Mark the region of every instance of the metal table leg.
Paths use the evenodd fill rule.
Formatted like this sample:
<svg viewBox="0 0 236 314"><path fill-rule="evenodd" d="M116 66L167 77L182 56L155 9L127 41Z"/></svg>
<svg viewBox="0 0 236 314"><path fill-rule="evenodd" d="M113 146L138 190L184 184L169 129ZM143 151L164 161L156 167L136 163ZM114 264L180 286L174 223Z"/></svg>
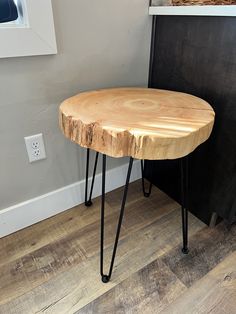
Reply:
<svg viewBox="0 0 236 314"><path fill-rule="evenodd" d="M102 186L101 207L101 241L100 246L101 244L100 251L100 272L102 281L105 283L109 282L109 281L111 277L115 258L116 254L117 248L120 232L122 222L125 206L128 190L130 178L133 163L133 159L131 156L130 158L127 175L123 196L120 213L117 228L114 246L109 270L108 275L104 274L103 265L103 261L104 253L103 255L104 243L104 222L105 200L105 186L106 164L106 155L103 155L102 176Z"/></svg>
<svg viewBox="0 0 236 314"><path fill-rule="evenodd" d="M182 252L187 255L189 251L188 246L188 198L188 156L186 156L180 159L181 177L181 201L182 221L182 225L183 241L183 245Z"/></svg>
<svg viewBox="0 0 236 314"><path fill-rule="evenodd" d="M117 226L116 235L109 269L108 274L104 274L104 235L104 228L105 206L105 188L106 166L106 155L103 155L102 166L102 184L101 207L101 228L100 251L100 268L101 280L105 283L109 282L112 274L115 259L120 233L124 212L127 196L129 184L132 168L134 158L130 157L126 180L120 212L119 218ZM180 159L181 179L181 201L182 223L183 245L182 251L184 254L188 254L188 209L187 199L188 189L188 157L184 157ZM85 206L92 206L92 201L91 201L95 177L99 153L97 151L95 158L92 179L89 196L88 198L88 181L89 165L90 151L91 150L87 149L86 179L85 192ZM151 193L152 185L151 181L148 192L145 191L144 180L144 165L141 159L142 183L143 192L145 197L149 197Z"/></svg>

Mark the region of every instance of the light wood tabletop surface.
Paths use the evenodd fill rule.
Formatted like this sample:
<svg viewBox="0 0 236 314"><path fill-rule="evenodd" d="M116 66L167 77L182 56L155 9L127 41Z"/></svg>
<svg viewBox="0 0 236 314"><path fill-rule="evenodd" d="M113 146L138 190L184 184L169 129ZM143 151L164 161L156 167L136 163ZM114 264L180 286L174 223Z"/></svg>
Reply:
<svg viewBox="0 0 236 314"><path fill-rule="evenodd" d="M205 101L197 97L184 93L164 90L144 88L114 88L83 92L66 100L60 105L60 126L65 136L83 147L90 148L94 150L113 157L131 156L138 159L173 159L182 157L192 152L195 148L208 139L211 133L213 127L215 114L211 106Z"/></svg>

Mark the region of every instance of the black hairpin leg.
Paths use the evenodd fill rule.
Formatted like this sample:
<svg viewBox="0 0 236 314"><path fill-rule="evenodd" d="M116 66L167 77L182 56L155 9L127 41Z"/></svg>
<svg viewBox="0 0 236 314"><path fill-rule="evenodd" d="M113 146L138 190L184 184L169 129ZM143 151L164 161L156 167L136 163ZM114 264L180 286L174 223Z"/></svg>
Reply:
<svg viewBox="0 0 236 314"><path fill-rule="evenodd" d="M187 211L188 205L187 199L188 193L188 156L181 158L180 162L181 172L181 201L182 207L181 205L182 217L182 224L183 242L183 246L182 251L184 254L188 254L189 250L188 249L188 209Z"/></svg>
<svg viewBox="0 0 236 314"><path fill-rule="evenodd" d="M89 168L90 150L91 149L87 148L87 152L86 169L86 174L85 191L85 205L88 207L92 205L92 200L91 202L95 177L99 153L97 151L96 154L94 164L94 166L91 185L89 197L88 199L88 182Z"/></svg>
<svg viewBox="0 0 236 314"><path fill-rule="evenodd" d="M141 166L142 182L142 186L143 194L145 197L149 197L151 193L152 187L152 183L150 182L149 188L147 192L146 192L145 188L144 175L144 164L142 159L141 161Z"/></svg>
<svg viewBox="0 0 236 314"><path fill-rule="evenodd" d="M101 241L100 246L101 244L100 251L100 270L101 278L102 282L106 283L110 280L113 268L116 252L119 238L122 221L124 212L128 189L130 178L133 162L133 158L131 157L130 159L125 186L123 196L120 213L117 228L115 240L109 271L107 275L104 274L103 267L103 259L104 237L104 221L105 199L105 186L106 164L106 155L103 155L102 172L102 187L101 208Z"/></svg>

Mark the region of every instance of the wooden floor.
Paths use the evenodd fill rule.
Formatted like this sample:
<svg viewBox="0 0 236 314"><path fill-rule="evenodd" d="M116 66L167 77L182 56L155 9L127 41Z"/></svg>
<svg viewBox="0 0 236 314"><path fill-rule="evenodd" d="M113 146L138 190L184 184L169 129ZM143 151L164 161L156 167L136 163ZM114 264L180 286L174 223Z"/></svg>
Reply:
<svg viewBox="0 0 236 314"><path fill-rule="evenodd" d="M175 313L179 314L200 313L212 313L227 314L236 313L236 225L228 232L222 223L214 229L210 229L192 215L189 216L190 255L181 254L181 231L180 206L155 187L149 199L142 197L140 181L130 184L128 200L112 280L107 284L101 283L99 273L99 220L100 202L96 198L92 207L79 206L0 240L0 313L8 314L47 313L96 313L148 313ZM122 190L121 188L108 194L106 202L106 247L105 252L107 262L110 257Z"/></svg>

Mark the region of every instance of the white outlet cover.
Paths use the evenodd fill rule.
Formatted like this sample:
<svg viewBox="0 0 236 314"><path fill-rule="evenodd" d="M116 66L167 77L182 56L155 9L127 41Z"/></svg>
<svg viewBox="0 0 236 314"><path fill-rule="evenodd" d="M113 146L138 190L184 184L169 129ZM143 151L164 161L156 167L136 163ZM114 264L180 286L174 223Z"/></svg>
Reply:
<svg viewBox="0 0 236 314"><path fill-rule="evenodd" d="M41 160L46 158L46 154L45 149L43 137L42 133L34 135L31 136L25 137L24 138L26 147L28 155L29 161L31 163L36 161Z"/></svg>

